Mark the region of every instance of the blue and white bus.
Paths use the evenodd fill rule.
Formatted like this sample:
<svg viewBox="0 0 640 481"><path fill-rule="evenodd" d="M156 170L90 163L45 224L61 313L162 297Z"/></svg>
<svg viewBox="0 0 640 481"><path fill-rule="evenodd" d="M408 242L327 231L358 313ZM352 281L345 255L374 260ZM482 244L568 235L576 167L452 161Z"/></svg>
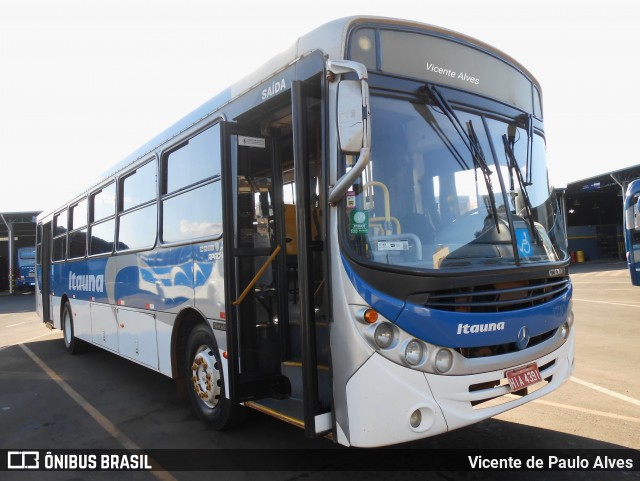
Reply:
<svg viewBox="0 0 640 481"><path fill-rule="evenodd" d="M334 441L347 446L380 446L420 439L466 426L523 404L555 390L571 376L574 363L572 294L563 203L548 182L541 86L521 64L487 44L451 31L415 22L373 17L352 17L333 21L298 39L292 47L181 120L118 164L100 182L37 219L37 310L46 324L63 331L66 348L74 354L93 344L175 379L180 390L187 393L198 416L216 429L230 428L248 406L304 428L307 437L331 434Z"/></svg>
<svg viewBox="0 0 640 481"><path fill-rule="evenodd" d="M629 183L625 194L624 207L624 215L626 256L631 279L632 285L636 286L640 286L640 207L638 203L640 196L640 178Z"/></svg>
<svg viewBox="0 0 640 481"><path fill-rule="evenodd" d="M35 247L23 247L18 249L17 254L17 270L15 278L15 287L20 290L29 289L33 290L35 286L35 261L36 253Z"/></svg>

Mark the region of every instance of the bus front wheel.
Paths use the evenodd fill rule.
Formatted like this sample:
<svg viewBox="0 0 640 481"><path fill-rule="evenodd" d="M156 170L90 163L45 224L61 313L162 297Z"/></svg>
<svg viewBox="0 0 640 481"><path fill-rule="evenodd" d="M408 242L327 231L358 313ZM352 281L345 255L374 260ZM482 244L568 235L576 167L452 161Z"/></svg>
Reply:
<svg viewBox="0 0 640 481"><path fill-rule="evenodd" d="M236 424L242 419L242 408L232 403L225 395L224 376L218 348L211 329L206 324L200 324L193 329L189 336L184 367L184 373L191 403L198 417L207 424L217 430L223 430Z"/></svg>
<svg viewBox="0 0 640 481"><path fill-rule="evenodd" d="M62 324L63 336L65 347L70 354L78 354L87 350L88 344L75 336L73 316L70 305L67 301L63 306L62 315Z"/></svg>

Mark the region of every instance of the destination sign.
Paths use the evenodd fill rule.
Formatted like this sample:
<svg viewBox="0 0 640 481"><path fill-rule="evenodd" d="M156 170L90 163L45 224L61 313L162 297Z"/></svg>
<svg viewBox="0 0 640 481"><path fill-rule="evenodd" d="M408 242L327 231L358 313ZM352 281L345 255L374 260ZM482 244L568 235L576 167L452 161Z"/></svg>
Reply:
<svg viewBox="0 0 640 481"><path fill-rule="evenodd" d="M539 95L532 82L525 74L509 63L484 50L449 39L427 34L386 29L380 29L377 36L373 35L370 29L360 29L355 34L351 49L351 55L354 60L366 62L367 68L371 71L379 70L384 73L395 74L461 89L495 99L541 117ZM372 41L359 42L360 36L369 39L377 39L375 46L371 45ZM373 48L379 49L379 55L372 55ZM363 45L368 47L368 52L361 51Z"/></svg>

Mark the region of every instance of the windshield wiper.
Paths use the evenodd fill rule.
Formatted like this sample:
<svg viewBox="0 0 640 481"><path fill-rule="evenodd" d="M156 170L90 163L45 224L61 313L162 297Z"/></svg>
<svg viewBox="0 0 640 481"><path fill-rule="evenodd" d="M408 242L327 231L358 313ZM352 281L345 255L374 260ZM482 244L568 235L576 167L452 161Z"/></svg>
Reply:
<svg viewBox="0 0 640 481"><path fill-rule="evenodd" d="M428 91L431 97L449 120L467 148L472 155L474 166L482 171L484 179L489 196L490 206L497 232L500 232L498 215L494 192L492 186L491 177L492 173L486 161L479 141L474 131L472 121L468 122L469 135L465 131L455 112L448 102L433 85L427 84L423 88ZM476 183L477 181L477 170L476 172Z"/></svg>
<svg viewBox="0 0 640 481"><path fill-rule="evenodd" d="M508 167L511 179L511 190L514 191L513 178L513 171L515 171L515 176L520 186L524 206L529 223L533 239L539 240L539 236L534 226L534 220L532 210L532 206L526 188L527 185L532 185L529 183L525 182L522 172L517 161L511 144L506 134L502 134L502 138L508 162Z"/></svg>
<svg viewBox="0 0 640 481"><path fill-rule="evenodd" d="M526 150L526 159L525 163L526 173L526 177L523 176L524 185L528 186L532 185L532 171L533 157L532 153L533 141L533 123L531 114L522 114L514 119L514 123L509 124L508 129L508 139L512 151L515 141L516 132L518 124L522 124L526 130L527 135Z"/></svg>
<svg viewBox="0 0 640 481"><path fill-rule="evenodd" d="M432 128L436 134L458 163L461 168L465 170L469 170L469 167L464 159L447 135L442 129L429 109L424 104L413 104L414 108L423 119L425 119Z"/></svg>
<svg viewBox="0 0 640 481"><path fill-rule="evenodd" d="M478 138L473 127L473 123L470 119L467 124L468 128L470 145L473 147L472 154L474 161L476 181L477 184L477 167L479 167L482 172L489 195L490 205L494 220L497 232L500 233L499 222L496 203L491 178L492 173L487 164Z"/></svg>

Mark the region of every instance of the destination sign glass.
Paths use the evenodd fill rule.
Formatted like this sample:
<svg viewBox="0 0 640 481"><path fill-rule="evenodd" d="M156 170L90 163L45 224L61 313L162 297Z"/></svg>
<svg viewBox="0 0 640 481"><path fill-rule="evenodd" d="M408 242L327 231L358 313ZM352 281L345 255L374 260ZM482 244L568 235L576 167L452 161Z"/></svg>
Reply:
<svg viewBox="0 0 640 481"><path fill-rule="evenodd" d="M540 117L539 106L534 113L534 91L532 83L525 75L507 63L481 50L450 40L425 34L381 29L378 36L379 66L375 63L376 55L371 52L376 48L375 36L372 29L361 29L356 32L351 44L351 59L363 62L370 69L424 80L461 89L496 99ZM539 105L538 98L535 104Z"/></svg>

